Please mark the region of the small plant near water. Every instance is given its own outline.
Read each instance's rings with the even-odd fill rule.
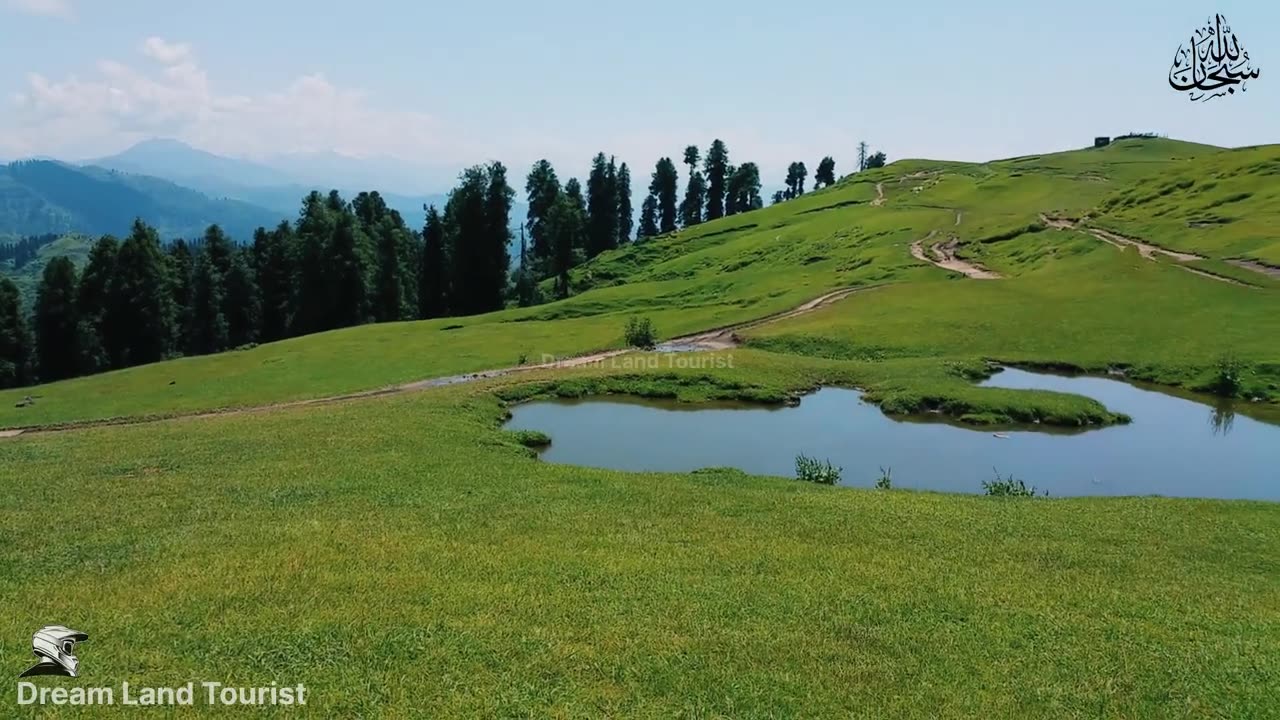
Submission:
[[[800,453],[795,457],[796,479],[808,482],[827,485],[836,485],[841,479],[842,468],[831,464],[828,460],[819,460]]]
[[[1033,497],[1040,494],[1034,486],[1028,486],[1022,479],[1017,479],[1011,474],[1003,478],[994,467],[995,478],[991,481],[984,481],[982,485],[986,495],[997,497]],[[1047,496],[1047,492],[1042,494]]]
[[[650,317],[637,317],[633,316],[627,320],[624,330],[624,338],[627,345],[643,349],[652,349],[656,344],[656,331]]]
[[[887,490],[892,489],[892,478],[891,480],[892,471],[891,467],[887,469],[882,466],[881,465],[879,478],[875,481],[875,487],[878,489]]]
[[[1243,388],[1245,365],[1239,358],[1232,354],[1227,354],[1218,359],[1215,366],[1214,389],[1218,394],[1228,397],[1235,397],[1239,396]]]

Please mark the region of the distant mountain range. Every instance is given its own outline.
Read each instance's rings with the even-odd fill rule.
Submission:
[[[399,211],[410,227],[420,229],[425,221],[424,205],[443,207],[448,195],[440,192],[406,193],[405,188],[424,187],[430,183],[421,177],[424,171],[388,158],[361,159],[334,153],[292,154],[277,156],[264,163],[215,155],[175,140],[155,139],[142,142],[116,155],[88,161],[87,165],[162,178],[199,191],[211,197],[242,201],[294,218],[300,209],[302,198],[313,190],[324,192],[337,188],[348,199],[361,191],[377,190],[390,207]],[[516,203],[512,215],[512,228],[517,230],[528,208],[522,203]],[[438,168],[425,172],[431,177],[451,179],[445,185],[451,185],[454,171]],[[519,185],[518,178],[511,178],[512,185]]]
[[[164,238],[199,236],[209,224],[218,223],[233,237],[246,242],[258,226],[273,226],[291,214],[228,198],[213,199],[202,193],[161,178],[123,173],[98,167],[79,167],[51,160],[30,160],[0,166],[0,236],[25,236],[52,233],[81,233],[94,235],[127,233],[135,218],[140,217],[157,228]]]
[[[235,239],[246,242],[258,226],[275,226],[281,219],[296,219],[303,198],[310,192],[338,189],[348,199],[365,190],[378,190],[390,207],[399,211],[409,226],[420,229],[425,221],[424,205],[444,206],[448,195],[441,193],[414,194],[387,190],[410,184],[416,171],[391,159],[358,159],[331,152],[277,156],[267,164],[208,153],[175,140],[146,140],[116,155],[76,164],[44,158],[0,165],[0,237],[51,233],[124,234],[136,216],[154,224],[165,239],[198,236],[209,224],[218,223]],[[528,207],[518,201],[512,211],[512,230],[517,234]]]

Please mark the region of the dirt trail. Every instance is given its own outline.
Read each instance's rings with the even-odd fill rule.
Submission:
[[[884,191],[883,183],[876,183],[875,189],[876,189],[877,196],[871,203],[872,206],[879,206],[883,205],[886,199]]]
[[[1225,276],[1215,274],[1211,272],[1184,266],[1177,266],[1184,271],[1206,278],[1233,285],[1254,289],[1258,289],[1257,286],[1247,284]]]
[[[184,412],[162,415],[99,419],[38,426],[0,429],[0,439],[16,437],[25,434],[62,432],[105,426],[139,425],[169,420],[188,419],[257,413],[314,406],[400,394],[506,376],[534,370],[572,368],[594,364],[634,351],[633,347],[598,352],[541,363],[509,367],[464,374],[431,378],[383,388],[324,397],[251,406]],[[658,345],[655,349],[661,352],[686,352],[731,349],[741,344],[736,332],[811,312],[841,300],[856,292],[874,290],[881,286],[842,289],[826,293],[794,308],[758,318],[672,339]]]
[[[989,280],[1002,278],[999,274],[980,265],[963,260],[956,255],[956,250],[959,245],[959,238],[953,235],[944,243],[931,243],[926,250],[925,244],[930,242],[937,234],[936,229],[922,240],[915,241],[910,248],[911,254],[917,259],[947,270],[960,273],[972,279]]]
[[[1235,259],[1231,260],[1226,260],[1227,263],[1241,268],[1246,269],[1266,275],[1270,277],[1280,279],[1280,267],[1269,265],[1255,261],[1240,259]]]
[[[1163,255],[1181,263],[1207,259],[1201,255],[1171,250],[1152,245],[1135,238],[1125,236],[1103,229],[1084,225],[1083,221],[1041,214],[1040,219],[1049,227],[1061,230],[1076,230],[1087,233],[1100,240],[1123,250],[1128,247],[1136,247],[1141,257],[1150,261],[1155,261],[1157,255]],[[1256,289],[1258,287],[1219,274],[1179,264],[1175,266],[1194,275],[1228,284]],[[1255,270],[1260,268],[1250,266],[1246,261],[1227,260],[1231,264]],[[1280,277],[1280,268],[1275,270],[1276,276]]]
[[[1100,228],[1084,225],[1081,221],[1041,214],[1040,218],[1047,226],[1060,230],[1077,230],[1088,233],[1098,239],[1120,248],[1135,247],[1143,258],[1154,261],[1157,255],[1163,255],[1181,262],[1187,262],[1206,259],[1204,256],[1171,250],[1147,243],[1139,239],[1126,236]]]

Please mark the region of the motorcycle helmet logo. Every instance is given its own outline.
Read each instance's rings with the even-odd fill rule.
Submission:
[[[42,675],[53,675],[77,677],[79,661],[75,654],[75,644],[87,640],[87,634],[58,625],[50,625],[39,630],[32,636],[33,652],[39,659],[38,663],[19,676],[24,677]]]

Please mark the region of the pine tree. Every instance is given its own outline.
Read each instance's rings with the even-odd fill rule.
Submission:
[[[617,184],[616,167],[612,160],[607,160],[604,153],[598,153],[593,160],[592,168],[587,185],[587,230],[586,249],[588,258],[594,257],[602,252],[617,247],[618,226]]]
[[[219,225],[214,224],[207,229],[203,237],[203,250],[224,279],[230,272],[235,251],[235,246]]]
[[[577,208],[585,217],[586,209],[586,204],[584,200],[581,184],[576,177],[569,179],[564,187],[564,192]]]
[[[379,322],[396,321],[413,317],[417,310],[416,283],[412,281],[414,264],[412,235],[404,224],[398,212],[391,211],[374,226],[372,235],[376,246],[376,275],[374,283],[374,317]]]
[[[689,227],[699,224],[702,220],[702,210],[707,192],[705,180],[699,168],[700,154],[697,146],[691,145],[685,148],[684,157],[684,163],[689,166],[689,177],[684,198],[680,207],[680,216],[681,224],[685,227]]]
[[[186,331],[190,324],[191,287],[194,259],[189,245],[182,239],[177,239],[170,244],[167,251],[172,301],[174,306],[174,331],[173,348],[184,350],[187,346]]]
[[[304,199],[296,230],[293,291],[290,315],[292,319],[292,335],[304,334],[332,328],[332,297],[326,273],[328,268],[328,249],[336,229],[337,219],[344,209],[341,199],[333,193],[327,198],[314,191]]]
[[[252,344],[258,341],[262,316],[261,310],[262,306],[253,259],[252,249],[247,247],[236,248],[232,260],[231,269],[226,279],[225,294],[225,316],[227,321],[229,347],[236,348]]]
[[[423,231],[423,247],[419,270],[419,318],[433,318],[445,316],[449,310],[448,297],[448,280],[450,273],[445,245],[445,236],[443,220],[435,206],[426,207],[426,219]]]
[[[584,223],[586,222],[587,209],[581,185],[577,178],[570,178],[564,185],[564,194],[577,210]],[[574,237],[579,244],[574,248],[574,264],[578,263],[586,255],[586,241],[587,235],[585,230]]]
[[[763,207],[763,201],[759,194],[761,185],[758,168],[755,163],[749,162],[735,169],[729,180],[726,202],[726,213],[733,214],[746,212]]]
[[[79,282],[73,261],[64,256],[57,256],[46,264],[37,291],[34,316],[35,345],[41,382],[51,382],[75,376],[80,368],[78,313],[76,303]]]
[[[508,247],[510,239],[508,225],[510,208],[514,193],[506,182],[505,167],[496,162],[486,166],[475,166],[462,172],[459,186],[452,191],[444,213],[445,235],[451,270],[450,285],[452,289],[451,308],[453,312],[465,315],[487,312],[499,309],[503,306],[510,260]]]
[[[678,174],[671,158],[665,156],[656,163],[650,186],[650,193],[657,199],[658,228],[660,233],[666,233],[674,231],[677,226],[677,202]]]
[[[877,152],[866,158],[865,168],[870,169],[881,168],[885,166],[887,159],[885,153],[881,152]]]
[[[106,347],[114,367],[125,367],[162,360],[172,351],[174,313],[167,262],[155,229],[136,219],[130,235],[121,245],[116,259],[115,270],[108,283]]]
[[[825,156],[820,162],[815,175],[815,182],[814,189],[816,190],[822,187],[828,187],[835,184],[835,160],[830,156]]]
[[[550,162],[544,159],[535,163],[528,174],[525,187],[528,207],[525,226],[532,241],[532,257],[540,261],[552,257],[552,248],[545,231],[545,224],[548,213],[561,192],[560,183]]]
[[[659,231],[657,222],[658,204],[657,198],[653,195],[649,193],[642,204],[639,228],[638,233],[638,239],[649,238],[657,235]]]
[[[727,190],[727,182],[729,175],[729,162],[728,149],[723,141],[715,139],[708,151],[705,161],[705,168],[707,188],[705,218],[707,222],[725,216],[725,197]]]
[[[527,307],[537,303],[537,287],[533,269],[530,265],[532,258],[529,252],[523,226],[521,230],[519,263],[513,288],[516,302],[521,307]]]
[[[286,220],[270,231],[261,231],[256,234],[253,251],[257,283],[261,300],[260,338],[264,343],[286,338],[289,332],[292,286],[295,273],[293,265],[295,238],[292,226]]]
[[[867,169],[868,149],[868,145],[864,140],[858,144],[858,171],[862,171]]]
[[[7,278],[0,278],[0,388],[18,387],[29,382],[29,362],[31,351],[31,344],[20,299],[18,288]]]
[[[111,366],[107,349],[108,319],[106,310],[109,300],[109,281],[114,274],[120,244],[113,236],[103,236],[94,245],[89,254],[80,282],[76,304],[79,312],[79,327],[80,373],[87,374],[98,372]]]
[[[512,239],[510,229],[510,215],[515,192],[508,183],[506,166],[495,160],[487,166],[487,185],[485,199],[485,231],[482,255],[486,272],[481,297],[481,312],[499,310],[504,307],[511,263],[510,248]]]
[[[617,176],[618,236],[618,246],[630,242],[634,223],[632,200],[631,176],[628,165],[624,161],[619,168]]]
[[[563,298],[570,294],[570,278],[569,271],[574,263],[575,250],[585,242],[585,219],[581,208],[567,193],[558,199],[548,216],[548,231],[554,250],[551,272],[556,279],[556,291],[558,297]]]
[[[188,341],[186,352],[192,355],[210,354],[227,349],[230,342],[229,323],[224,313],[226,281],[206,245],[196,257],[193,268],[191,305],[188,327],[185,334]]]
[[[337,226],[330,245],[327,260],[326,276],[331,290],[333,311],[331,322],[333,327],[346,327],[366,323],[370,320],[369,255],[369,241],[353,212],[342,212],[339,216]]]

